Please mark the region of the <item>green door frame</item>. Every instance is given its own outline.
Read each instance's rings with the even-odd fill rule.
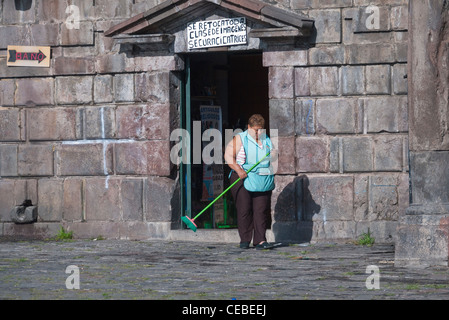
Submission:
[[[191,92],[190,88],[191,84],[190,61],[190,57],[185,55],[185,65],[184,76],[182,80],[183,82],[181,86],[181,105],[180,116],[182,129],[185,129],[190,135],[192,130],[191,117]],[[191,152],[190,155],[190,161],[186,164],[181,162],[180,171],[181,181],[180,185],[181,189],[181,212],[182,216],[192,217],[191,187],[192,178],[191,173]],[[185,228],[181,222],[182,228]]]

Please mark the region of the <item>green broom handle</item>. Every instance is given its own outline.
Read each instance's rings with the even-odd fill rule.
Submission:
[[[195,220],[205,211],[211,206],[227,192],[237,183],[242,179],[240,178],[239,177],[238,179],[224,191],[215,199],[208,205],[199,213],[192,219]],[[246,173],[248,173],[251,171],[265,159],[270,153],[270,150],[266,155],[250,168]]]

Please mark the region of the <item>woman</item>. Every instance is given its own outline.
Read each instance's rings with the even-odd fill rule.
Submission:
[[[274,176],[270,164],[270,155],[263,160],[260,164],[247,174],[247,171],[255,164],[269,153],[273,153],[273,147],[270,139],[265,133],[265,120],[259,113],[249,117],[247,130],[235,136],[231,142],[227,145],[225,152],[225,160],[231,169],[230,182],[234,183],[238,178],[242,179],[231,189],[237,210],[237,221],[240,240],[240,247],[246,249],[250,247],[251,239],[256,249],[272,249],[274,246],[266,241],[266,232],[269,219],[271,194],[274,187]]]

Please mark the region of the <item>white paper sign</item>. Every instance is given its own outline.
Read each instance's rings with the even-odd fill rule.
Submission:
[[[228,46],[246,44],[247,42],[247,37],[246,18],[242,17],[237,18],[233,18],[214,20],[210,20],[194,22],[187,25],[187,33],[188,49],[198,49],[211,47]]]

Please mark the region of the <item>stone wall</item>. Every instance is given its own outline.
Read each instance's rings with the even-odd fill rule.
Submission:
[[[185,67],[181,55],[148,55],[127,51],[103,34],[106,29],[157,5],[157,1],[29,0],[30,8],[15,8],[15,1],[0,1],[0,158],[0,235],[46,236],[55,234],[61,223],[73,230],[76,236],[144,239],[166,237],[172,227],[173,215],[179,214],[177,171],[169,162],[170,132],[179,126],[179,72]],[[407,27],[408,0],[327,0],[282,0],[275,5],[315,18],[316,33],[298,45],[263,46],[263,63],[269,70],[270,126],[279,130],[280,162],[272,204],[273,232],[278,240],[320,240],[353,239],[370,229],[377,241],[392,241],[397,221],[408,206]],[[6,46],[11,45],[47,45],[52,47],[51,68],[15,68],[6,66]],[[9,211],[27,198],[40,208],[38,222],[30,225],[17,225],[11,222]],[[73,29],[72,12],[67,5],[76,5],[80,14],[79,26]],[[377,6],[368,10],[367,5]]]
[[[393,242],[398,218],[403,215],[409,203],[408,186],[408,121],[407,98],[407,55],[408,1],[397,0],[389,1],[313,1],[291,0],[290,9],[306,14],[315,19],[316,32],[305,47],[294,51],[276,51],[264,53],[264,63],[270,70],[270,115],[271,127],[279,129],[281,154],[274,198],[272,206],[274,219],[273,230],[276,237],[284,239],[316,240],[353,239],[369,230],[379,242]],[[374,9],[366,8],[374,4]]]
[[[16,9],[14,1],[0,1],[0,119],[0,235],[11,235],[48,237],[56,234],[61,224],[73,231],[77,237],[146,238],[165,237],[171,228],[173,195],[177,192],[176,173],[169,160],[170,146],[169,138],[178,118],[179,82],[174,72],[183,66],[175,56],[151,57],[126,56],[111,39],[103,36],[104,30],[144,10],[146,6],[156,4],[148,1],[135,4],[131,1],[75,0],[71,1],[33,0],[29,9],[24,10]],[[13,45],[51,45],[52,53],[50,68],[15,68],[6,66],[6,46]],[[13,207],[22,203],[27,198],[38,207],[38,220],[36,224],[18,225],[11,223],[10,212]],[[79,27],[73,26],[72,15],[69,5],[76,5],[80,14]]]

